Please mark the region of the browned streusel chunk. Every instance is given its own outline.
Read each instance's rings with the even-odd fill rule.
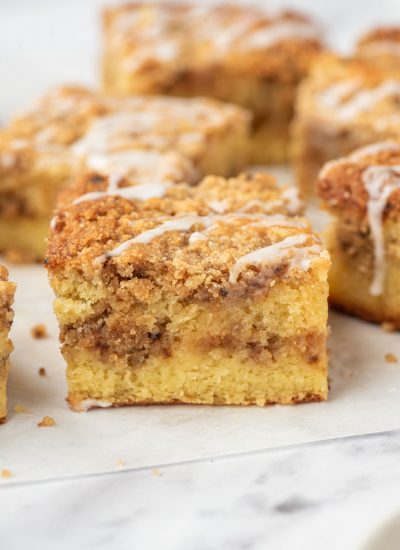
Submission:
[[[289,403],[325,399],[327,391],[326,360],[327,272],[330,260],[305,219],[296,215],[300,205],[291,190],[278,188],[271,177],[264,175],[245,175],[227,180],[209,176],[196,187],[177,185],[155,190],[155,196],[138,198],[138,188],[121,186],[110,190],[107,179],[89,175],[77,181],[63,196],[53,224],[46,263],[57,298],[55,306],[61,329],[62,350],[68,365],[69,403],[78,410],[95,406],[154,403],[263,404],[271,402]]]
[[[32,327],[31,331],[32,337],[36,339],[40,339],[47,338],[48,336],[47,330],[45,325],[43,324],[39,324]]]

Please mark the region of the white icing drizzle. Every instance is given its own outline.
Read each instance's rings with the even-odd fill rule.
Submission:
[[[167,232],[176,231],[187,232],[196,224],[202,224],[206,231],[212,229],[216,223],[220,221],[229,222],[236,219],[246,219],[258,221],[257,225],[269,227],[273,226],[294,227],[307,227],[304,221],[286,217],[279,214],[269,216],[261,214],[252,214],[230,213],[226,215],[210,215],[206,216],[192,215],[177,217],[167,221],[149,230],[145,231],[130,239],[122,243],[112,250],[96,258],[95,263],[103,263],[108,259],[119,256],[135,244],[148,244],[155,238],[160,236]],[[204,235],[206,232],[197,232],[195,240],[199,240],[199,234]]]
[[[363,173],[363,182],[369,197],[367,205],[367,215],[374,247],[374,271],[372,281],[370,287],[370,294],[373,296],[380,296],[383,291],[386,267],[385,264],[385,246],[383,228],[383,213],[389,197],[393,191],[400,188],[400,165],[391,165],[369,166]]]
[[[175,140],[180,140],[182,136],[189,136],[191,144],[204,141],[203,130],[210,127],[225,126],[231,116],[237,114],[236,109],[228,105],[216,105],[211,101],[199,98],[191,99],[154,97],[149,99],[138,96],[124,100],[121,104],[122,109],[108,114],[95,119],[83,138],[75,143],[72,148],[73,152],[79,156],[87,156],[97,154],[114,152],[133,145],[147,145],[162,151]]]
[[[293,40],[310,39],[316,39],[317,35],[316,28],[312,24],[298,21],[278,21],[275,24],[256,30],[249,35],[245,43],[246,47],[253,49],[262,49],[271,47],[287,39]]]
[[[336,108],[340,102],[344,100],[348,96],[356,91],[361,85],[361,81],[357,78],[334,84],[319,94],[318,100],[320,105],[327,108]]]
[[[313,237],[309,234],[302,234],[288,237],[278,242],[251,252],[239,258],[230,270],[229,280],[232,284],[237,282],[239,274],[249,265],[268,264],[284,258],[288,258],[290,267],[296,267],[307,272],[314,258],[321,255],[322,250],[320,245],[315,243],[310,246],[304,246],[307,240]]]
[[[138,140],[142,133],[147,133],[155,129],[160,122],[159,118],[155,112],[147,111],[140,112],[118,111],[95,119],[91,126],[84,136],[72,146],[72,152],[78,156],[83,157],[97,154],[110,153],[114,151],[123,149]]]
[[[369,291],[372,296],[379,296],[383,293],[386,268],[385,255],[385,245],[383,227],[383,214],[388,200],[390,196],[395,190],[400,189],[400,165],[384,165],[374,164],[367,167],[362,174],[362,179],[364,187],[368,194],[367,209],[367,216],[372,238],[374,254],[374,267],[372,280]],[[321,179],[325,178],[334,167],[351,162],[359,162],[371,155],[375,155],[385,151],[389,151],[400,152],[400,144],[388,141],[376,143],[358,149],[348,156],[325,164],[319,175]]]
[[[138,183],[153,180],[162,180],[166,179],[193,182],[198,175],[191,161],[178,153],[172,152],[162,153],[152,150],[142,150],[138,149],[104,154],[97,154],[89,156],[86,160],[86,166],[91,169],[105,175],[117,173],[123,176],[130,177]]]
[[[133,245],[138,243],[147,244],[157,237],[160,236],[166,232],[177,231],[187,231],[195,224],[201,224],[208,228],[211,222],[211,217],[207,216],[189,215],[191,216],[179,217],[167,221],[154,228],[141,233],[135,237],[124,242],[111,251],[107,252],[96,259],[96,263],[102,263],[108,259],[119,256],[127,250]]]
[[[173,63],[184,66],[187,51],[201,46],[205,43],[212,48],[212,56],[223,56],[231,53],[233,48],[251,51],[269,48],[285,40],[303,40],[316,39],[318,35],[316,27],[309,22],[278,16],[269,19],[263,11],[229,6],[229,7],[211,5],[187,6],[178,10],[165,5],[130,10],[117,15],[112,24],[111,39],[117,48],[122,47],[128,42],[134,45],[133,52],[126,60],[126,66],[133,71],[140,71],[149,61],[161,63]]]
[[[304,208],[304,204],[300,197],[299,190],[297,187],[292,186],[287,188],[282,191],[281,195],[285,202],[289,213],[294,214],[298,213]]]
[[[160,44],[142,44],[140,48],[135,51],[135,55],[129,56],[123,60],[123,67],[128,71],[135,72],[139,71],[149,63],[156,61],[160,64],[170,63],[176,59],[181,52],[182,45],[180,40],[171,38]]]
[[[386,141],[384,142],[380,142],[374,143],[358,149],[351,154],[348,158],[352,161],[359,161],[364,159],[365,157],[378,154],[382,152],[400,152],[400,144],[395,142]]]
[[[207,238],[205,234],[201,232],[193,232],[190,236],[188,241],[190,245],[198,241],[203,240],[201,241],[207,240]]]
[[[58,216],[56,215],[54,216],[53,216],[50,222],[50,229],[53,230],[56,228],[58,221]]]
[[[224,200],[221,201],[217,200],[213,200],[208,203],[209,208],[218,214],[224,214],[226,210],[228,205],[226,201]]]
[[[347,120],[355,117],[359,114],[367,111],[377,103],[392,96],[395,97],[400,97],[400,81],[392,79],[388,79],[372,89],[360,89],[358,93],[354,93],[347,100],[343,101],[345,97],[355,91],[360,85],[357,80],[346,81],[338,84],[334,84],[319,96],[319,102],[321,106],[335,109],[335,117],[343,120]]]
[[[78,404],[74,406],[74,409],[79,412],[86,412],[91,409],[94,408],[108,408],[112,406],[112,403],[104,400],[94,399],[87,399],[83,400]]]
[[[269,212],[277,207],[283,206],[282,205],[282,201],[278,199],[273,201],[266,202],[259,199],[253,199],[248,201],[237,211],[245,213],[248,212],[251,208],[255,207],[259,207],[263,209],[265,213],[266,212]]]
[[[295,187],[289,187],[289,188],[282,190],[278,199],[271,201],[263,201],[259,199],[253,199],[245,203],[239,210],[239,212],[246,212],[255,206],[262,208],[266,213],[272,211],[277,208],[285,206],[287,210],[290,214],[299,214],[303,206],[303,202],[300,198],[298,189]]]
[[[108,196],[119,196],[131,200],[137,200],[144,201],[153,198],[162,198],[170,186],[167,182],[161,182],[157,183],[151,183],[120,188],[115,188],[109,184],[107,191],[89,192],[74,200],[73,203],[78,204],[82,202],[93,200],[98,200]],[[111,181],[112,177],[108,180]]]

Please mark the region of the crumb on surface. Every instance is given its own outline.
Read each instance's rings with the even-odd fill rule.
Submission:
[[[0,474],[3,479],[7,479],[11,477],[12,477],[12,472],[8,469],[2,469],[0,473]]]
[[[52,417],[48,416],[44,416],[42,420],[36,425],[39,427],[50,427],[55,425],[56,423],[54,419]]]
[[[38,372],[39,376],[44,377],[46,376],[46,371],[44,367],[40,367],[38,370]]]
[[[15,413],[20,414],[26,414],[31,412],[26,408],[26,407],[22,405],[17,403],[14,408]]]
[[[119,469],[123,469],[125,466],[125,461],[122,459],[118,459],[117,462],[117,468]]]
[[[152,471],[152,475],[155,477],[160,477],[162,475],[159,469],[160,468],[153,468]]]
[[[398,361],[398,360],[397,356],[392,353],[388,353],[386,354],[385,355],[385,361],[388,363],[397,363]]]
[[[34,326],[33,326],[31,330],[31,334],[33,338],[38,339],[42,339],[48,337],[48,335],[46,327],[44,324],[38,324]]]
[[[387,332],[394,332],[395,330],[395,325],[394,323],[389,321],[386,321],[382,323],[381,324],[382,331],[383,330]]]

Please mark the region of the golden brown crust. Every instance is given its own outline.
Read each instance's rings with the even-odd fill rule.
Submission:
[[[334,214],[347,215],[362,219],[366,215],[369,196],[365,186],[365,171],[372,167],[398,167],[400,163],[400,144],[393,142],[365,146],[355,151],[347,157],[329,162],[321,170],[317,183],[318,196],[323,200],[324,206]],[[400,213],[400,189],[395,189],[388,198],[383,214],[384,218],[397,219]]]
[[[135,2],[105,10],[103,17],[107,46],[112,54],[121,56],[126,70],[133,73],[144,74],[160,83],[167,84],[176,76],[187,70],[204,70],[221,67],[234,73],[254,74],[286,81],[296,80],[304,74],[313,58],[321,49],[321,42],[316,28],[309,18],[290,10],[271,16],[256,8],[230,4],[208,7],[203,4],[193,4],[153,2],[149,4]],[[158,29],[157,35],[152,30],[155,25]],[[168,53],[160,55],[161,50]]]
[[[182,401],[174,399],[169,401],[159,401],[155,402],[150,400],[146,401],[127,401],[122,404],[115,403],[109,404],[113,408],[118,408],[128,406],[138,406],[142,407],[158,405],[160,406],[177,405],[191,405],[198,406],[198,404],[189,403],[186,401]],[[327,396],[322,394],[320,395],[310,393],[301,398],[295,395],[292,398],[289,404],[294,405],[316,402],[327,401]],[[71,409],[77,412],[82,412],[87,410],[82,408],[82,399],[73,395],[69,395],[66,400]],[[254,401],[249,403],[243,403],[239,405],[235,404],[230,404],[229,407],[235,407],[252,406],[256,405],[256,400],[254,397]],[[279,401],[274,401],[270,400],[265,402],[265,406],[282,403]],[[226,403],[213,402],[212,406],[226,406]],[[89,409],[103,408],[100,406],[92,405]]]

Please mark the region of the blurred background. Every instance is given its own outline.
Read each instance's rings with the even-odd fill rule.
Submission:
[[[99,10],[102,6],[121,3],[110,0],[0,0],[0,120],[3,124],[10,114],[30,103],[33,97],[38,96],[52,85],[68,82],[96,85],[99,51],[99,33],[100,25]],[[247,0],[240,3],[261,5],[268,9],[279,10],[293,7],[304,11],[317,18],[323,24],[326,41],[342,52],[350,51],[356,37],[371,26],[388,23],[400,23],[400,0]]]

